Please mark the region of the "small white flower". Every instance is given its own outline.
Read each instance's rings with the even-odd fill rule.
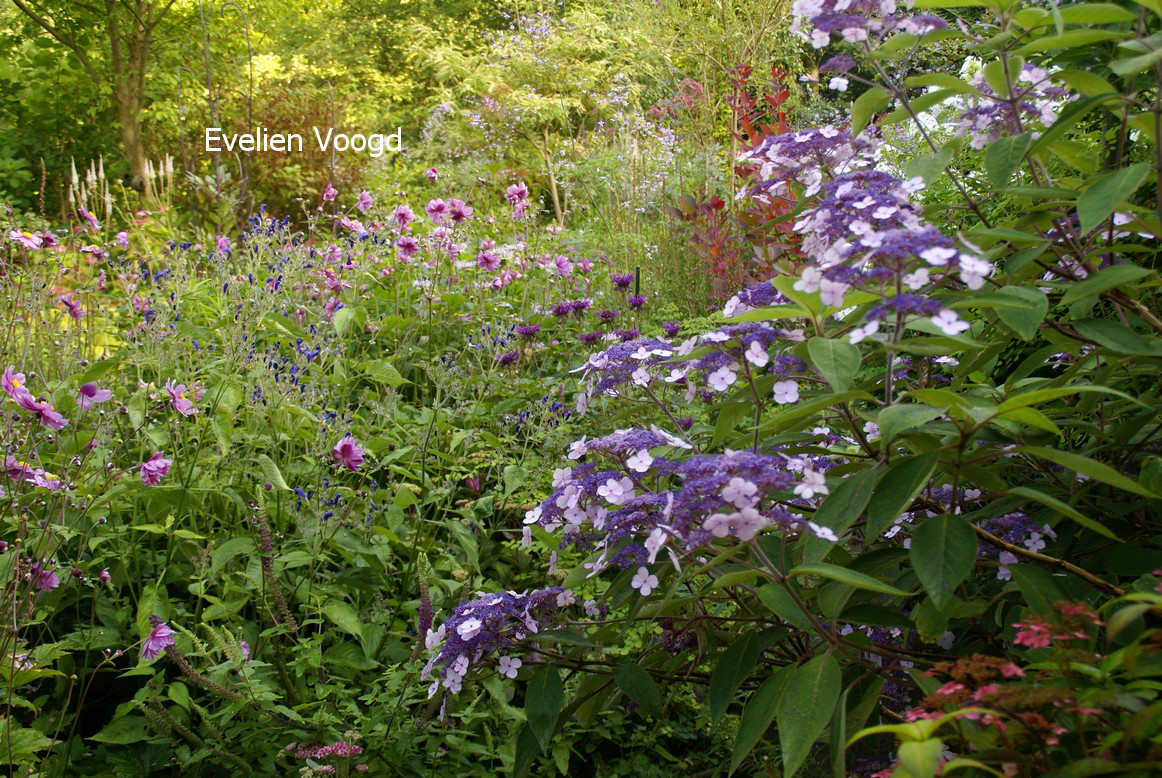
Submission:
[[[596,600],[590,599],[584,602],[583,607],[586,615],[591,618],[597,618],[600,614],[600,609],[597,604]]]
[[[753,507],[747,507],[730,514],[715,513],[704,522],[703,529],[709,531],[716,537],[722,538],[730,534],[745,542],[753,540],[756,535],[769,521]]]
[[[558,468],[554,469],[552,486],[555,488],[559,488],[569,482],[572,476],[572,468],[567,467],[565,468]]]
[[[647,359],[651,356],[649,349],[644,346],[640,346],[637,350],[630,355],[630,358],[639,361]]]
[[[749,309],[746,305],[742,303],[739,297],[736,295],[730,298],[725,305],[723,311],[724,317],[729,318],[742,313]]]
[[[707,380],[712,389],[719,392],[726,391],[737,379],[737,373],[732,369],[733,365],[728,365],[720,368],[711,373],[707,376]]]
[[[969,323],[962,320],[957,316],[956,312],[950,309],[941,309],[939,313],[929,319],[948,336],[954,336],[969,329],[970,327]]]
[[[921,288],[929,283],[929,269],[921,267],[911,273],[905,274],[902,278],[902,282],[911,290],[916,290]]]
[[[799,399],[799,391],[797,382],[790,380],[774,382],[773,391],[775,402],[782,404],[796,403]]]
[[[1009,566],[1018,562],[1018,557],[1010,552],[1006,551],[1001,551],[998,557],[999,566],[997,576],[998,580],[1007,581],[1011,579],[1011,571]]]
[[[581,439],[570,444],[568,455],[568,459],[573,460],[579,459],[587,454],[587,448],[586,439],[584,435]]]
[[[557,606],[562,608],[570,606],[576,603],[576,599],[572,590],[566,589],[557,594],[556,602]]]
[[[948,261],[956,257],[958,253],[955,249],[942,247],[933,247],[920,252],[920,257],[932,265],[942,266],[948,263]]]
[[[753,365],[760,368],[769,363],[769,355],[766,349],[757,341],[753,341],[744,354],[747,361]]]
[[[864,325],[853,328],[849,334],[849,342],[854,345],[860,343],[874,333],[878,332],[880,324],[880,320],[873,320]]]
[[[839,538],[831,529],[809,521],[808,525],[812,532],[819,538],[832,542],[836,542]]]
[[[581,496],[581,491],[575,484],[569,483],[555,501],[557,508],[566,509],[576,506]]]
[[[654,529],[646,540],[644,545],[649,554],[648,561],[651,565],[655,562],[657,554],[667,541],[668,537],[667,533],[659,527]]]
[[[639,367],[631,374],[631,378],[634,384],[640,386],[645,387],[649,385],[652,379],[648,370],[644,367]]]
[[[651,575],[647,567],[641,566],[631,580],[631,588],[638,589],[643,597],[647,596],[658,586],[659,580],[656,575]]]
[[[530,510],[526,511],[523,522],[526,525],[538,523],[542,515],[542,508],[538,506]]]
[[[955,641],[955,635],[950,631],[946,631],[936,642],[938,646],[946,650],[951,649]]]
[[[845,92],[847,90],[849,83],[848,79],[840,76],[833,76],[828,83],[829,89],[841,92]]]
[[[754,504],[758,489],[754,483],[739,477],[732,477],[727,486],[723,488],[721,495],[722,499],[732,504],[739,509],[750,507]]]
[[[532,540],[532,536],[531,527],[526,525],[522,531],[521,547],[527,548],[531,546]]]
[[[674,383],[682,380],[686,377],[686,373],[684,369],[674,368],[670,372],[663,380],[668,383]]]
[[[703,340],[712,343],[720,343],[730,341],[731,336],[720,331],[711,331],[713,332],[707,333],[703,336]]]
[[[502,676],[512,679],[516,679],[519,669],[523,663],[520,658],[505,656],[501,656],[498,661],[498,673]]]
[[[863,432],[868,439],[874,439],[880,437],[880,430],[877,423],[868,421],[863,427]]]
[[[799,279],[794,283],[793,289],[807,293],[812,293],[819,290],[823,276],[821,268],[811,266],[807,266],[802,269]]]
[[[447,634],[446,625],[441,625],[439,629],[434,631],[429,629],[425,637],[425,646],[428,650],[432,650],[442,642]]]
[[[480,631],[482,627],[482,622],[476,618],[469,618],[459,624],[456,629],[458,634],[462,640],[468,641],[475,637]]]
[[[653,462],[653,458],[647,449],[641,449],[627,459],[627,466],[635,472],[644,473],[648,471]]]
[[[634,494],[633,483],[627,476],[620,479],[609,479],[602,485],[598,487],[598,494],[614,505],[620,505],[632,498]]]
[[[804,469],[803,474],[803,480],[794,489],[794,493],[799,496],[808,499],[818,494],[825,495],[829,493],[828,488],[825,483],[825,479],[823,474],[817,471],[810,469]]]

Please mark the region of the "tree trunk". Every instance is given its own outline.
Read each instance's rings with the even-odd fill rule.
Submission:
[[[144,83],[148,57],[150,30],[148,24],[153,5],[137,1],[135,12],[130,21],[131,31],[123,40],[115,0],[106,0],[106,8],[114,78],[113,98],[115,103],[125,157],[129,167],[129,184],[150,197],[149,184],[145,177],[146,159],[142,130],[141,114],[144,108]]]
[[[542,127],[544,143],[542,150],[542,155],[545,162],[549,180],[551,198],[554,209],[555,220],[558,226],[564,227],[564,220],[552,159],[548,131],[548,127]]]

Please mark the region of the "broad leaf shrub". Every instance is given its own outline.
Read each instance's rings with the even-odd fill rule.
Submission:
[[[854,97],[849,117],[825,126],[749,133],[739,213],[762,251],[781,233],[774,277],[739,290],[714,317],[669,321],[651,283],[537,225],[538,207],[519,180],[484,204],[430,170],[428,189],[392,200],[326,187],[302,228],[262,215],[241,235],[201,243],[166,240],[154,213],[115,233],[105,206],[78,196],[77,223],[68,237],[12,225],[5,248],[3,542],[6,710],[0,759],[34,773],[476,774],[568,772],[581,762],[602,774],[645,774],[678,766],[785,775],[1149,775],[1159,761],[1159,420],[1155,245],[1159,230],[1158,33],[1162,6],[976,4],[898,10],[891,2],[826,3],[797,3],[794,26],[820,58],[821,87]],[[961,75],[923,70],[950,48],[974,53]]]
[[[1158,761],[1157,612],[1159,582],[1158,335],[1152,264],[1159,230],[1158,34],[1162,7],[1081,4],[1049,9],[1012,3],[956,3],[974,11],[961,19],[937,2],[909,11],[888,2],[797,2],[795,26],[822,54],[821,72],[833,90],[861,86],[848,122],[769,136],[745,158],[762,172],[748,198],[793,197],[803,261],[731,298],[716,329],[689,338],[647,337],[599,349],[584,364],[578,409],[606,421],[605,432],[573,440],[544,500],[525,514],[525,540],[556,547],[550,571],[572,561],[563,582],[530,591],[483,593],[458,605],[427,634],[429,695],[451,712],[471,682],[495,674],[528,679],[518,768],[577,712],[618,694],[645,716],[657,717],[666,686],[704,684],[711,724],[735,703],[743,705],[729,770],[748,763],[774,723],[781,771],[890,775],[1149,774]],[[966,43],[983,61],[972,78],[912,71],[916,53],[951,39]],[[892,170],[878,160],[880,127],[911,120],[930,152]],[[944,101],[956,104],[959,120],[938,143],[924,116]],[[595,650],[615,650],[643,623],[657,626],[640,649],[611,663]],[[924,190],[935,179],[952,181],[957,200],[925,201]],[[983,171],[959,165],[960,155],[983,149]]]

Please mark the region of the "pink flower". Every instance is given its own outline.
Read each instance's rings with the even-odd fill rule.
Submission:
[[[451,199],[449,202],[449,212],[453,222],[460,224],[472,218],[474,209],[462,201],[457,199]]]
[[[231,244],[230,239],[226,236],[219,235],[216,239],[216,246],[218,253],[225,253],[230,250]]]
[[[168,475],[172,464],[172,460],[162,457],[164,452],[160,451],[153,455],[150,459],[140,465],[140,471],[142,482],[148,486],[153,486],[158,484],[162,478]]]
[[[346,468],[354,472],[359,471],[360,467],[364,460],[364,452],[361,446],[351,435],[347,435],[338,442],[331,451],[332,458],[336,465]]]
[[[401,258],[406,260],[418,252],[420,247],[417,241],[410,237],[403,237],[398,240],[396,246],[399,254]]]
[[[26,249],[35,250],[42,248],[43,244],[43,240],[40,232],[29,233],[25,231],[21,231],[14,228],[10,231],[9,236],[11,240],[25,247]]]
[[[72,301],[72,293],[68,293],[58,298],[58,300],[67,310],[70,317],[77,320],[81,319],[88,313],[81,309],[80,303]]]
[[[356,206],[360,212],[366,212],[373,206],[373,200],[371,194],[365,190],[360,192],[356,205]]]
[[[153,628],[150,634],[144,641],[141,656],[147,660],[151,660],[168,647],[174,645],[174,631],[170,628],[156,616],[151,616],[151,621]]]
[[[494,271],[498,269],[500,265],[500,258],[491,251],[485,250],[479,253],[476,258],[478,267],[488,271]]]
[[[573,267],[572,262],[566,257],[562,255],[557,255],[554,260],[558,274],[562,277],[565,277],[571,274]]]
[[[186,396],[187,388],[184,384],[176,384],[171,380],[167,380],[165,388],[171,399],[171,403],[174,410],[184,416],[194,415],[198,412],[192,401]]]
[[[515,205],[520,202],[525,200],[528,196],[528,190],[523,181],[516,184],[510,185],[505,192],[505,198],[511,205]]]
[[[116,234],[116,244],[123,249],[128,248],[129,244],[129,235],[127,231],[122,231]]]
[[[447,217],[448,213],[448,204],[440,199],[434,199],[429,201],[425,208],[426,213],[433,223],[438,224],[443,224]]]
[[[95,383],[90,382],[85,384],[80,387],[77,401],[78,406],[87,411],[94,404],[108,401],[112,396],[112,391],[105,389],[99,389]]]
[[[6,393],[13,398],[22,393],[27,394],[27,390],[23,387],[26,381],[24,374],[14,372],[14,367],[10,365],[6,367],[0,380],[0,387]]]
[[[38,591],[43,592],[49,592],[60,586],[60,580],[55,572],[36,565],[33,569],[33,588]]]
[[[325,201],[333,201],[339,192],[329,183],[323,193],[322,198]]]
[[[109,585],[111,578],[108,568],[104,568],[99,572],[98,577],[101,583],[105,585]]]
[[[43,425],[56,430],[62,429],[69,424],[67,420],[52,407],[51,403],[43,400],[36,400],[28,391],[13,396],[19,406],[36,414]]]
[[[406,230],[415,217],[414,213],[409,206],[401,204],[394,209],[391,217],[400,231]]]
[[[78,207],[78,215],[87,222],[92,231],[96,232],[100,230],[100,226],[95,216],[82,207]]]
[[[1026,646],[1033,649],[1050,647],[1050,628],[1046,624],[1034,622],[1018,623],[1012,625],[1020,630],[1014,639],[1014,644]]]
[[[432,167],[425,172],[425,176],[431,181],[435,181],[439,179],[439,174],[436,168]]]

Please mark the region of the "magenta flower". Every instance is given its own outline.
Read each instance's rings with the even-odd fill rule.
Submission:
[[[54,234],[50,231],[47,230],[41,233],[42,244],[43,248],[48,249],[56,248],[60,245]]]
[[[528,190],[523,181],[516,184],[510,185],[505,192],[505,197],[508,202],[513,205],[525,200],[528,196]]]
[[[13,228],[10,232],[9,236],[11,240],[25,247],[26,249],[35,250],[42,248],[43,244],[43,240],[40,232],[31,233]]]
[[[329,183],[323,193],[322,198],[325,201],[333,201],[339,192]]]
[[[22,393],[27,394],[27,390],[23,387],[26,381],[24,374],[14,372],[14,366],[10,365],[6,367],[0,380],[0,387],[6,393],[13,398]]]
[[[170,628],[157,616],[151,616],[150,620],[153,627],[150,634],[144,641],[141,654],[144,659],[151,660],[164,650],[175,643],[174,631]]]
[[[196,414],[198,412],[191,399],[186,395],[187,387],[183,384],[174,384],[172,380],[167,380],[165,388],[171,399],[172,408],[184,416],[188,416]]]
[[[104,568],[99,572],[98,577],[100,581],[104,585],[108,585],[111,581],[111,576],[109,572],[108,568]]]
[[[97,233],[100,229],[100,225],[95,216],[82,207],[78,207],[78,214],[82,219],[86,221],[92,230]]]
[[[371,194],[365,190],[360,192],[357,201],[356,206],[360,212],[366,212],[373,206],[373,200]]]
[[[406,260],[418,252],[420,247],[417,241],[410,237],[402,237],[396,244],[400,257]]]
[[[230,250],[231,244],[229,237],[220,235],[216,239],[216,245],[218,253],[225,253]]]
[[[72,294],[71,292],[58,298],[58,300],[66,309],[70,317],[77,320],[81,319],[88,313],[81,309],[81,304],[72,300]]]
[[[479,267],[488,271],[496,271],[500,266],[500,258],[491,251],[486,250],[480,252],[477,256],[476,260]]]
[[[140,465],[140,471],[142,482],[148,486],[153,486],[159,484],[162,478],[168,475],[172,464],[172,460],[162,457],[164,452],[160,451],[153,455],[150,459]]]
[[[127,249],[129,245],[129,235],[127,231],[122,231],[116,234],[116,244],[123,249]]]
[[[425,172],[425,176],[431,181],[435,181],[439,179],[439,174],[436,168],[432,167]]]
[[[34,589],[41,592],[49,592],[60,586],[60,579],[54,571],[42,568],[38,565],[34,565],[32,571]]]
[[[336,465],[346,468],[354,472],[359,470],[364,460],[364,451],[356,440],[349,434],[336,443],[330,454]]]
[[[443,224],[447,217],[448,213],[448,204],[440,199],[434,199],[429,201],[425,209],[426,213],[433,223],[438,224]]]
[[[458,224],[462,223],[472,218],[474,209],[462,201],[457,199],[451,199],[449,202],[449,213],[453,221]]]
[[[19,406],[37,415],[43,425],[52,429],[59,430],[67,426],[68,422],[61,414],[57,412],[49,402],[42,400],[38,400],[29,393],[25,391],[15,394],[14,398]]]
[[[416,216],[409,206],[401,204],[397,206],[392,213],[392,219],[400,231],[405,231]]]
[[[102,403],[108,401],[112,396],[112,392],[107,389],[99,389],[95,383],[90,382],[80,386],[77,401],[78,406],[85,410],[90,409],[93,404]]]

